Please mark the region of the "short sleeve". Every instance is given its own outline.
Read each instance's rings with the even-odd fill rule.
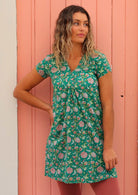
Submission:
[[[36,65],[36,71],[44,78],[46,78],[50,76],[49,71],[49,60],[48,62],[49,56],[46,56],[45,58]]]
[[[96,69],[97,73],[97,76],[99,79],[102,75],[103,76],[110,71],[111,73],[112,71],[112,69],[110,63],[109,65],[109,61],[108,61],[106,56],[104,55],[106,54],[102,54],[102,55],[98,60],[96,64],[97,64],[97,71]]]

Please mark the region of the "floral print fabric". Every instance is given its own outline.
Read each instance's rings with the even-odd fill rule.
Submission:
[[[51,127],[51,130],[48,137],[46,146],[45,167],[45,176],[67,183],[91,183],[100,181],[109,178],[114,178],[118,176],[115,167],[109,171],[105,169],[105,164],[103,160],[103,145],[104,137],[102,125],[102,111],[98,83],[98,79],[109,71],[112,71],[106,56],[102,53],[98,51],[98,56],[95,58],[90,57],[86,62],[85,54],[81,59],[79,65],[72,72],[66,60],[64,60],[59,68],[56,66],[55,59],[52,54],[48,55],[40,62],[36,66],[37,72],[44,78],[50,77],[53,85],[53,103],[52,105],[53,109],[54,121]]]

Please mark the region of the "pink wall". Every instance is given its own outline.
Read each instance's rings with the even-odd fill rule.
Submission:
[[[136,195],[137,185],[137,140],[137,102],[138,92],[137,88],[138,60],[138,19],[138,1],[136,0],[131,1],[127,0],[116,1],[110,0],[93,0],[89,1],[81,0],[62,0],[58,1],[52,0],[17,0],[17,28],[18,50],[18,81],[27,73],[41,60],[51,51],[51,46],[53,38],[53,32],[55,24],[55,21],[61,9],[71,4],[75,4],[82,5],[90,14],[94,30],[94,34],[96,45],[107,57],[113,68],[114,94],[115,127],[114,130],[114,148],[118,156],[119,164],[115,167],[117,168],[119,183],[121,190],[121,195]],[[33,108],[21,102],[18,102],[18,138],[19,160],[18,178],[19,186],[19,195],[60,195],[57,185],[55,180],[49,178],[44,176],[45,150],[46,141],[50,131],[50,119],[48,113]],[[32,90],[32,93],[39,97],[48,103],[52,105],[52,92],[53,90],[50,78],[48,78]],[[81,184],[82,194],[93,194],[89,184]]]

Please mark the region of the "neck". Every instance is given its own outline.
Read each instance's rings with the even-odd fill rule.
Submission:
[[[73,46],[69,55],[70,56],[68,57],[73,59],[74,58],[81,57],[82,55],[82,44],[73,43]]]

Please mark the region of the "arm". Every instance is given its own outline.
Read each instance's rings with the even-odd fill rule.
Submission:
[[[101,101],[103,112],[103,121],[104,139],[104,149],[108,148],[112,148],[113,144],[113,133],[114,119],[113,102],[113,89],[112,78],[112,74],[113,73],[109,72],[103,76],[99,78],[99,83],[100,95]]]
[[[103,122],[104,138],[103,155],[103,156],[106,166],[107,169],[112,168],[117,164],[117,156],[114,151],[113,148],[113,133],[114,119],[113,102],[113,89],[112,78],[112,74],[113,73],[109,72],[103,76],[99,78],[99,85],[100,95],[103,112]]]
[[[50,113],[51,113],[51,105],[48,104],[39,99],[31,94],[29,91],[38,84],[44,80],[44,78],[40,76],[40,75],[36,70],[36,68],[35,68],[29,73],[18,83],[13,92],[13,96],[18,99],[34,107],[41,109]]]

